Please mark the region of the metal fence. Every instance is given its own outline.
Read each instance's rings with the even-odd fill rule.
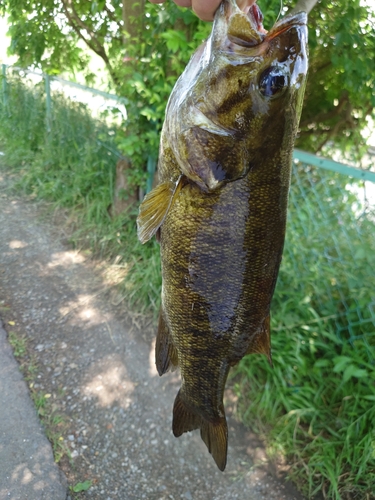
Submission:
[[[297,293],[301,301],[310,312],[310,322],[326,320],[334,324],[334,331],[343,340],[347,340],[355,347],[357,341],[365,343],[370,361],[375,359],[375,172],[365,171],[300,151],[295,151],[292,184],[290,196],[288,226],[283,264],[281,269],[278,290],[288,290],[292,293]],[[291,318],[292,323],[298,318]]]
[[[339,338],[348,340],[354,347],[358,341],[365,343],[370,361],[375,361],[375,172],[362,170],[296,150],[294,154],[292,185],[290,195],[288,227],[285,251],[274,301],[277,307],[282,308],[287,303],[300,304],[298,311],[287,307],[283,323],[287,326],[306,324],[325,321],[330,322]],[[110,94],[42,74],[26,73],[21,70],[7,68],[3,64],[2,93],[0,100],[0,113],[5,120],[7,113],[15,113],[9,106],[8,91],[12,81],[11,74],[16,73],[33,87],[35,93],[44,94],[45,100],[32,102],[34,93],[20,95],[20,99],[28,99],[19,120],[27,123],[43,115],[48,130],[57,119],[54,97],[63,93],[67,98],[58,118],[60,123],[58,135],[54,138],[56,152],[62,141],[72,141],[72,148],[77,141],[82,141],[80,152],[88,144],[96,143],[107,151],[107,160],[113,165],[120,154],[116,146],[116,128],[112,113],[106,112],[109,108],[117,110],[117,119],[126,117],[126,101]],[[73,100],[80,103],[95,120],[88,121],[77,129]],[[301,310],[306,309],[306,315],[301,319]],[[31,133],[26,126],[25,133]]]
[[[53,104],[57,97],[63,96],[72,103],[80,104],[87,107],[90,111],[90,115],[99,123],[104,123],[110,128],[120,124],[127,118],[126,109],[127,100],[112,94],[57,77],[40,72],[2,64],[2,94],[1,99],[3,111],[10,113],[14,110],[9,109],[8,87],[13,78],[16,77],[35,92],[37,99],[37,94],[43,94],[45,105],[44,114],[46,130],[51,132],[51,127],[54,120],[54,111]],[[35,103],[29,102],[27,106],[32,111]],[[116,149],[114,152],[118,157],[120,154]],[[114,135],[109,129],[109,136]],[[110,139],[107,144],[114,143]],[[66,121],[71,121],[68,115]]]

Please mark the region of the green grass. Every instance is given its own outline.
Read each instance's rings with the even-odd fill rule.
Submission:
[[[26,352],[26,342],[25,338],[18,334],[17,332],[13,331],[9,331],[8,336],[8,338],[9,342],[13,349],[13,353],[15,357],[23,356]]]
[[[334,173],[316,170],[297,164],[292,181],[288,228],[284,255],[272,307],[272,336],[273,368],[261,357],[252,355],[244,358],[234,371],[239,403],[239,413],[243,420],[264,435],[270,455],[285,455],[291,464],[290,476],[310,499],[320,490],[328,499],[373,499],[375,490],[375,275],[374,212],[360,205],[348,186],[360,187],[360,183]]]
[[[87,481],[77,483],[77,484],[72,487],[71,486],[71,491],[74,492],[78,492],[87,491],[92,485],[92,481],[88,480],[85,480]]]
[[[320,491],[328,499],[340,500],[375,499],[375,274],[374,213],[360,204],[348,185],[361,189],[361,184],[338,174],[326,172],[303,165],[294,165],[286,246],[272,309],[272,339],[274,367],[270,368],[263,356],[246,356],[234,370],[232,379],[239,397],[239,416],[264,436],[270,455],[284,455],[290,463],[290,476],[311,499]],[[125,275],[120,287],[125,301],[143,312],[158,311],[161,285],[159,249],[155,241],[143,246],[137,240],[135,225],[137,206],[113,219],[107,214],[112,198],[116,159],[114,137],[115,130],[93,119],[85,106],[69,102],[61,96],[53,96],[53,116],[51,134],[46,134],[43,87],[31,88],[16,79],[8,86],[8,108],[0,107],[0,140],[4,147],[6,165],[19,177],[18,188],[38,199],[48,200],[52,207],[67,209],[73,244],[78,248],[89,249],[96,255],[116,262]],[[39,411],[45,412],[43,405],[48,403],[42,397]],[[57,453],[61,440],[53,438]]]
[[[362,499],[374,492],[375,478],[375,373],[373,364],[365,361],[368,350],[361,340],[353,346],[340,340],[329,325],[323,321],[274,332],[272,341],[274,368],[270,367],[264,358],[257,356],[246,356],[236,369],[235,388],[239,397],[239,412],[246,423],[255,428],[264,436],[270,454],[287,456],[292,466],[289,476],[298,483],[303,492],[312,498],[318,491],[324,491],[329,499],[352,498]]]

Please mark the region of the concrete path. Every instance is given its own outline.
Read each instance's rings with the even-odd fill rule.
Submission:
[[[20,372],[18,364],[14,358],[13,353],[6,339],[6,333],[0,322],[0,500],[65,500],[67,495],[67,486],[65,477],[59,468],[54,462],[51,446],[42,428],[33,403],[30,398],[29,392]]]

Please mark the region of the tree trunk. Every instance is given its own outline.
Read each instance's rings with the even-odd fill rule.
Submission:
[[[122,12],[123,21],[123,25],[125,32],[132,36],[138,36],[141,32],[141,27],[143,23],[144,9],[145,0],[123,0],[122,5],[123,5]],[[139,22],[134,22],[137,20]]]
[[[296,5],[292,10],[288,12],[288,14],[295,13],[302,11],[307,13],[308,15],[318,1],[319,0],[298,0],[297,4]]]

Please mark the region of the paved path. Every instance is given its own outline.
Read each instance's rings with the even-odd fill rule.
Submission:
[[[7,306],[5,325],[10,317],[14,321],[17,332],[27,336],[30,353],[35,355],[38,367],[34,387],[43,393],[48,393],[55,413],[64,417],[63,442],[71,451],[71,464],[66,458],[59,462],[71,486],[87,479],[92,481],[91,489],[74,497],[103,500],[178,500],[292,500],[302,498],[290,488],[280,483],[261,467],[254,468],[254,451],[259,445],[251,434],[229,414],[229,452],[227,470],[220,473],[197,433],[188,433],[176,440],[171,433],[172,405],[179,386],[178,374],[169,374],[159,379],[154,366],[153,332],[139,324],[140,319],[124,311],[124,303],[114,306],[115,300],[108,287],[109,269],[86,258],[84,253],[73,251],[62,242],[64,232],[51,222],[40,220],[40,210],[34,203],[21,200],[1,190],[2,175],[0,170],[0,303]],[[61,500],[64,488],[53,462],[51,451],[42,435],[25,388],[14,365],[8,347],[0,347],[9,367],[1,359],[0,462],[0,500],[11,498]],[[32,496],[38,484],[42,485],[45,478],[52,478],[48,488],[55,488],[54,492]],[[19,493],[23,476],[32,480],[22,483],[25,493]],[[11,461],[9,448],[18,452]],[[11,397],[11,403],[3,402],[4,397]],[[44,479],[37,483],[39,470]],[[13,390],[10,385],[12,381],[17,388]]]

